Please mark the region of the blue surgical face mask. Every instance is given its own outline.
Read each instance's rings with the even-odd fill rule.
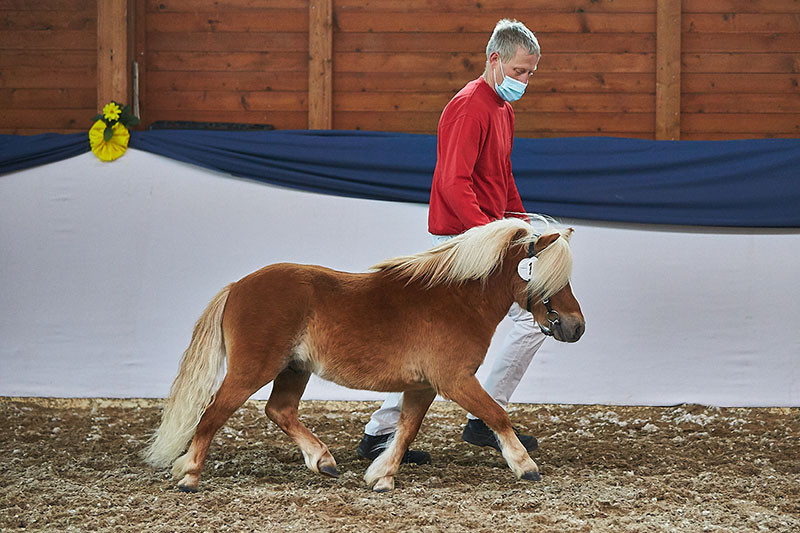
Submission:
[[[517,101],[523,96],[527,86],[527,83],[523,83],[515,79],[504,74],[501,60],[499,60],[500,68],[503,79],[501,84],[497,85],[496,75],[493,69],[493,73],[495,80],[494,86],[496,91],[501,98],[506,101],[511,102]]]

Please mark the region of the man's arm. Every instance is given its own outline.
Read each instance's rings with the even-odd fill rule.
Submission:
[[[485,133],[476,119],[463,115],[448,123],[441,125],[438,137],[438,161],[443,200],[466,228],[485,224],[491,221],[481,209],[473,188],[473,173]]]

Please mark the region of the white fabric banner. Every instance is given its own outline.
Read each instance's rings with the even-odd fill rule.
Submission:
[[[334,197],[289,190],[223,175],[133,149],[113,163],[102,163],[89,153],[61,162],[0,176],[0,302],[0,395],[74,397],[165,397],[198,316],[221,287],[267,264],[283,261],[318,264],[342,270],[362,271],[384,258],[418,251],[430,245],[426,230],[427,206]],[[563,221],[577,229],[571,242],[575,257],[573,287],[587,320],[587,332],[577,344],[560,344],[549,338],[535,358],[511,402],[671,405],[685,402],[727,406],[800,406],[800,285],[797,281],[800,252],[800,230],[745,231],[591,223],[586,221]],[[381,393],[348,390],[312,377],[305,399],[380,399]],[[479,377],[484,375],[509,324],[502,322]],[[269,385],[254,397],[267,398]]]

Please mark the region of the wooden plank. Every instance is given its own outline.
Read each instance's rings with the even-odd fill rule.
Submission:
[[[332,0],[310,0],[309,6],[308,63],[309,80],[308,85],[308,129],[331,129],[333,122],[333,91],[332,87],[333,73],[333,26],[332,17],[333,13]]]
[[[567,132],[553,131],[541,131],[537,130],[529,131],[524,131],[516,130],[515,138],[550,138],[599,136],[602,137],[624,137],[629,138],[652,139],[652,134],[649,132],[631,132],[619,131],[621,132],[607,131],[598,132],[596,131],[571,131]]]
[[[682,6],[684,13],[718,13],[722,12],[731,13],[777,13],[796,14],[800,13],[800,0],[683,0]]]
[[[681,0],[657,0],[656,89],[655,116],[655,139],[660,140],[678,140],[680,136],[680,108],[681,88],[680,84],[681,66]]]
[[[703,92],[712,94],[729,93],[759,93],[766,94],[775,93],[779,94],[790,93],[800,96],[800,75],[791,73],[771,74],[758,73],[740,74],[710,73],[683,73],[682,78],[682,92],[687,93],[699,93]]]
[[[800,31],[800,17],[795,13],[793,17],[778,13],[771,14],[753,13],[730,13],[726,12],[709,14],[703,13],[696,14],[692,13],[683,15],[682,31],[687,32],[712,33],[722,33],[726,32],[745,33],[767,32],[772,33],[790,33]]]
[[[254,52],[271,51],[308,52],[308,34],[301,32],[262,32],[240,33],[200,32],[152,32],[147,35],[148,49],[154,51],[195,51],[218,52],[247,51]]]
[[[146,9],[150,12],[211,12],[251,10],[258,11],[266,9],[293,9],[304,10],[308,9],[309,0],[146,0]]]
[[[477,14],[469,10],[463,10],[458,12],[431,12],[422,17],[419,13],[395,12],[381,13],[378,17],[374,13],[343,11],[336,14],[337,28],[344,32],[484,32],[488,38],[497,21],[508,16],[508,12],[486,12]],[[527,9],[515,11],[514,17],[529,24],[533,32],[616,33],[650,33],[655,31],[655,13],[610,14],[606,13],[544,13]]]
[[[524,98],[513,105],[516,113],[527,112],[602,112],[625,113],[629,112],[650,113],[654,112],[654,98],[648,94],[570,94],[546,93],[542,94],[532,93],[533,98]],[[384,112],[393,111],[406,112],[410,111],[415,112],[421,111],[440,112],[448,102],[452,95],[440,93],[383,93],[337,92],[334,109],[338,111],[369,111]]]
[[[516,117],[516,131],[546,131],[567,133],[573,131],[602,133],[613,132],[653,133],[654,117],[652,113],[518,113]],[[440,112],[342,112],[335,113],[334,124],[335,129],[358,129],[374,131],[435,131]]]
[[[391,53],[381,54],[351,53],[336,53],[334,57],[334,72],[425,72],[433,72],[444,71],[456,73],[467,73],[476,77],[483,71],[485,63],[485,53]],[[640,53],[636,54],[566,54],[553,53],[543,55],[538,67],[540,72],[548,71],[554,72],[655,72],[655,54]]]
[[[45,70],[54,69],[83,67],[84,68],[92,68],[96,64],[97,54],[96,50],[86,51],[81,50],[69,51],[59,54],[55,54],[45,50],[28,51],[20,50],[4,50],[2,58],[3,68],[24,67],[31,67]]]
[[[239,53],[235,52],[226,53],[206,52],[151,52],[147,54],[150,71],[170,71],[193,72],[220,71],[234,72],[239,71],[276,71],[280,72],[297,71],[307,71],[308,65],[308,57],[307,53],[283,52],[264,52],[260,53],[246,52]]]
[[[81,11],[96,13],[96,0],[38,0],[34,1],[28,0],[0,0],[0,10],[31,11],[58,11],[62,12]]]
[[[286,9],[266,9],[259,12],[226,12],[222,11],[214,12],[162,13],[148,14],[147,19],[148,31],[155,32],[302,32],[308,32],[308,10]]]
[[[800,73],[800,54],[778,53],[749,54],[733,53],[698,53],[694,54],[682,54],[682,72],[687,73],[740,73],[747,75],[754,73]]]
[[[88,131],[92,124],[91,118],[98,112],[93,104],[92,107],[83,109],[7,109],[2,111],[2,123],[11,127],[18,127],[44,129],[51,131],[67,130],[76,131]]]
[[[305,129],[307,124],[307,111],[211,111],[181,110],[160,110],[151,113],[147,119],[146,126],[158,120],[177,121],[220,122],[226,122],[256,124],[269,124],[274,126],[278,129]]]
[[[129,73],[127,1],[113,0],[98,0],[97,8],[98,12],[97,26],[98,30],[97,43],[97,109],[102,109],[105,104],[112,100],[127,104],[130,97]]]
[[[475,33],[433,33],[407,32],[365,33],[343,32],[337,34],[334,44],[334,52],[341,52],[453,52],[480,51],[485,49],[488,38],[487,32]],[[545,55],[554,52],[618,53],[639,52],[655,53],[655,35],[644,33],[628,33],[624,34],[612,33],[555,33],[537,32],[536,36]]]
[[[55,50],[59,51],[70,50],[77,50],[96,51],[97,36],[96,31],[84,31],[60,30],[58,31],[6,31],[0,32],[0,49],[5,50]]]
[[[689,93],[682,96],[682,113],[751,113],[755,114],[784,113],[791,113],[800,114],[800,99],[797,94],[769,94],[747,93],[725,94],[703,94]]]
[[[94,65],[83,67],[61,68],[44,69],[39,67],[8,67],[4,65],[0,72],[0,87],[24,89],[29,88],[87,88],[96,89],[96,69]]]
[[[7,88],[0,89],[0,109],[69,109],[78,108],[82,109],[93,107],[96,102],[96,88],[29,89]]]
[[[483,0],[467,3],[462,0],[405,0],[401,3],[394,0],[337,0],[335,7],[337,11],[361,11],[375,13],[405,11],[413,13],[444,12],[452,13],[469,11],[474,13],[489,12],[506,12],[505,17],[513,16],[519,18],[516,14],[523,6],[526,11],[535,10],[542,13],[557,12],[573,13],[582,12],[623,13],[654,13],[653,0],[560,0],[556,3],[552,0],[527,0],[523,3],[518,0]]]
[[[360,72],[339,72],[334,79],[334,92],[390,92],[394,93],[413,92],[440,92],[451,96],[479,74],[471,76],[451,72],[410,73],[404,72]],[[655,94],[655,80],[652,73],[610,73],[553,72],[539,71],[531,80],[528,91],[532,94],[538,94],[546,92],[560,92],[575,93],[586,92],[595,93],[606,92]]]
[[[227,91],[162,91],[152,90],[148,92],[149,111],[165,110],[220,111],[307,111],[308,107],[307,103],[308,97],[307,93],[294,91],[251,92]]]
[[[19,30],[24,31],[34,31],[83,30],[96,31],[96,19],[93,12],[89,11],[0,11],[0,29],[7,31]]]
[[[734,113],[715,113],[711,114],[695,113],[685,113],[682,118],[682,128],[684,132],[692,132],[696,133],[709,132],[721,133],[725,132],[738,133],[742,132],[764,134],[791,133],[800,138],[800,114]]]
[[[148,89],[155,91],[173,90],[188,91],[296,91],[307,93],[308,74],[304,71],[246,72],[216,72],[211,76],[188,76],[183,73],[164,71],[148,72]]]
[[[541,113],[517,113],[515,122],[517,131],[548,131],[557,132],[590,131],[600,134],[614,132],[648,133],[652,136],[654,129],[654,113],[630,113],[566,112],[550,113],[545,112]]]
[[[718,132],[702,132],[698,133],[691,132],[682,134],[682,140],[741,140],[745,139],[782,138],[797,138],[797,135],[792,133],[779,133],[771,132],[767,133],[727,132],[722,133]]]
[[[800,52],[800,32],[784,33],[760,33],[756,34],[730,33],[691,33],[683,33],[682,40],[682,49],[684,53],[736,52],[754,53],[763,52],[787,52],[796,53]]]

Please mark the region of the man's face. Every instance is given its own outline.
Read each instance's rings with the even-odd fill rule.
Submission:
[[[528,51],[522,47],[518,46],[514,56],[508,62],[502,61],[502,70],[504,75],[515,79],[523,83],[527,84],[537,67],[540,56],[528,53]],[[497,75],[497,83],[502,83],[502,77],[500,74],[500,57],[497,52],[493,52],[490,56],[490,62]]]

